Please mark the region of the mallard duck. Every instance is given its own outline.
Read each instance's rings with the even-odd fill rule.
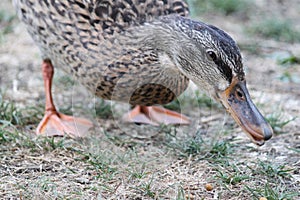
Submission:
[[[210,93],[216,100],[221,102],[234,119],[257,145],[261,145],[272,136],[272,129],[253,103],[247,89],[241,54],[234,40],[222,30],[212,25],[190,19],[187,4],[181,0],[67,0],[63,1],[47,0],[40,1],[32,0],[14,0],[14,4],[20,18],[26,25],[28,31],[41,50],[43,59],[42,67],[46,96],[45,116],[37,128],[37,134],[62,135],[66,133],[73,137],[82,136],[84,131],[78,131],[78,127],[88,128],[93,125],[90,121],[67,116],[57,111],[53,103],[51,93],[51,84],[54,66],[59,67],[76,78],[94,94],[104,99],[127,102],[136,106],[133,111],[124,116],[126,121],[145,123],[187,124],[190,120],[183,115],[153,105],[168,103],[185,91],[191,79],[200,89]],[[67,124],[75,120],[76,124]]]

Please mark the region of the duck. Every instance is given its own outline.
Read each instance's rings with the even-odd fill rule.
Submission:
[[[271,127],[252,101],[246,85],[246,78],[241,53],[235,41],[226,32],[215,26],[190,18],[188,4],[182,0],[69,0],[61,1],[45,0],[41,1],[29,0],[13,0],[15,8],[20,19],[25,25],[29,33],[41,51],[42,63],[42,70],[45,92],[45,114],[35,133],[50,136],[68,135],[72,137],[82,137],[93,124],[89,120],[66,115],[57,111],[53,101],[51,88],[54,71],[54,67],[58,67],[76,78],[81,84],[98,97],[108,100],[126,102],[136,107],[122,117],[125,121],[135,123],[156,124],[190,124],[190,119],[184,115],[158,106],[171,102],[186,90],[190,81],[196,84],[200,91],[207,92],[227,110],[236,122],[255,144],[261,145],[272,137],[273,131]]]

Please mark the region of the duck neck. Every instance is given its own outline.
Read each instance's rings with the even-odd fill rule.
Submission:
[[[198,69],[205,67],[206,57],[206,51],[195,43],[195,38],[200,39],[198,34],[196,36],[196,29],[199,34],[199,30],[203,27],[201,27],[201,22],[196,22],[190,19],[178,16],[165,16],[151,22],[146,23],[141,27],[135,29],[132,34],[135,38],[130,41],[133,41],[141,47],[139,48],[155,49],[156,52],[161,55],[167,55],[172,63],[174,64],[177,71],[179,71],[188,78],[195,82],[201,83],[203,87],[209,87],[207,78],[200,73],[205,69]],[[201,29],[204,31],[203,36],[205,36],[205,30]],[[198,70],[195,70],[195,66],[197,66]]]
[[[179,16],[164,16],[151,22],[145,23],[145,25],[136,32],[138,37],[143,40],[140,42],[146,47],[151,47],[158,50],[174,56],[176,55],[184,49],[185,50],[189,49],[193,44],[190,37],[191,29],[190,24],[192,20]]]

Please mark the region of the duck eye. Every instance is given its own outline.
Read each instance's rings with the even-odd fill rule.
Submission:
[[[208,56],[214,61],[217,59],[217,55],[212,51],[210,50],[208,51],[207,52]]]

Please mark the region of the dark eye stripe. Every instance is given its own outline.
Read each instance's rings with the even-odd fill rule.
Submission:
[[[214,61],[217,66],[219,70],[224,76],[229,83],[231,83],[233,75],[232,76],[232,71],[230,67],[224,62],[222,61],[224,60],[218,59]]]

